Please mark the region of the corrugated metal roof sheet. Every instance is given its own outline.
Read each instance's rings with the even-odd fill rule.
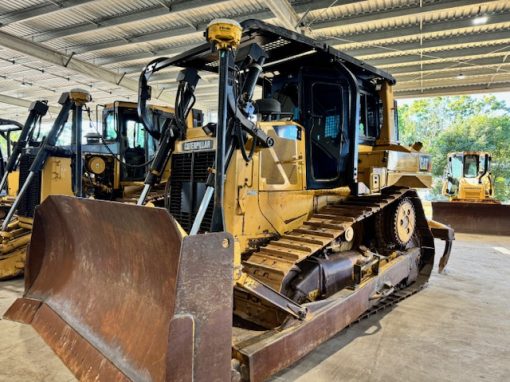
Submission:
[[[377,0],[350,2],[338,5],[336,1],[292,0],[313,36],[331,41],[340,48],[371,60],[394,60],[380,65],[397,73],[407,73],[402,82],[433,73],[435,78],[441,73],[451,77],[457,66],[467,68],[473,81],[484,78],[508,62],[508,53],[497,49],[510,43],[510,1],[414,0]],[[42,41],[43,45],[68,55],[77,50],[76,58],[101,65],[118,73],[129,72],[129,78],[137,79],[137,70],[153,58],[201,43],[203,27],[211,20],[220,17],[244,19],[253,15],[264,15],[268,22],[281,26],[285,23],[273,16],[264,0],[209,1],[205,0],[174,1],[180,11],[168,10],[160,0],[105,0],[87,1],[60,9],[49,0],[19,0],[15,1],[0,1],[0,18],[19,19],[1,26],[0,30],[30,40]],[[0,78],[0,93],[31,99],[46,96],[55,102],[59,93],[73,87],[88,87],[98,102],[117,97],[135,97],[134,92],[21,54],[8,49],[0,49],[0,74],[6,78]],[[49,6],[53,11],[23,19],[26,10]],[[0,108],[0,116],[19,112],[19,107]],[[490,17],[486,24],[472,25],[474,18],[485,15]],[[463,56],[439,57],[445,52],[452,54],[458,51]],[[420,82],[421,89],[433,80]],[[186,33],[174,35],[176,29]],[[445,79],[445,88],[452,82]],[[193,33],[191,26],[199,28]],[[420,57],[424,53],[430,57]],[[14,64],[5,60],[15,60]]]

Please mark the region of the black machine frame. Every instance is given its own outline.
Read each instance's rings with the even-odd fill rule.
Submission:
[[[181,73],[195,72],[192,90],[197,85],[199,71],[218,73],[220,94],[218,109],[218,123],[217,146],[216,173],[224,175],[234,146],[243,150],[242,138],[232,141],[232,133],[222,132],[230,129],[229,122],[233,117],[246,134],[252,135],[259,146],[269,147],[274,143],[248,119],[249,112],[233,94],[235,83],[232,72],[238,70],[248,77],[256,72],[251,90],[252,96],[255,82],[262,86],[264,94],[270,94],[271,78],[283,73],[296,73],[296,67],[313,67],[317,76],[317,67],[335,72],[330,78],[343,81],[347,92],[346,97],[342,97],[348,105],[347,123],[340,126],[342,132],[338,146],[341,152],[336,165],[338,175],[332,179],[317,179],[312,176],[307,175],[307,188],[312,189],[334,188],[342,186],[349,186],[354,194],[358,194],[358,159],[360,100],[360,92],[371,87],[377,91],[383,81],[394,84],[396,80],[389,74],[339,51],[325,44],[291,31],[256,20],[246,20],[240,24],[243,31],[240,44],[235,53],[228,50],[215,49],[214,43],[206,43],[172,58],[159,58],[150,62],[142,72],[139,82],[138,107],[139,116],[148,130],[154,130],[147,105],[151,95],[151,88],[148,84],[153,74],[169,66],[176,66],[185,68]],[[222,217],[214,217],[222,214],[222,184],[222,180],[211,180],[208,184],[215,190],[215,209],[219,212],[213,214],[212,231],[223,230]],[[297,121],[304,125],[308,139],[312,128],[304,112],[310,107],[300,89],[300,104],[302,120]],[[247,59],[255,57],[261,58],[258,71],[249,72],[254,66],[244,65]],[[307,174],[313,174],[311,155],[307,155]],[[182,132],[175,135],[171,147],[177,138],[186,135]],[[303,77],[301,70],[296,75]]]

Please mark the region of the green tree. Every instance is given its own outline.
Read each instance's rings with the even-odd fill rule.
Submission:
[[[400,139],[402,143],[407,144],[417,141],[424,143],[424,150],[432,154],[433,173],[437,178],[433,192],[440,194],[439,179],[443,172],[446,165],[447,153],[455,151],[489,151],[493,157],[493,171],[496,181],[496,198],[503,200],[510,200],[510,108],[502,101],[497,100],[494,96],[485,96],[481,98],[466,96],[456,96],[454,97],[438,97],[418,100],[399,109],[399,121]]]

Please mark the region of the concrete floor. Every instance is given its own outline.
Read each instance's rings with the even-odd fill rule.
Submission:
[[[296,364],[273,378],[273,382],[292,381],[417,381],[510,381],[510,243],[510,237],[495,237],[458,234],[447,273],[440,275],[435,271],[427,288],[418,294],[402,302],[394,308],[374,316],[337,335]],[[29,326],[2,320],[0,324],[0,374],[0,381],[75,381],[74,377]],[[22,291],[23,286],[22,279],[0,283],[0,312],[4,311]]]

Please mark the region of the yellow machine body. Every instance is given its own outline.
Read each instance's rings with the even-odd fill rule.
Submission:
[[[120,161],[115,159],[109,152],[99,152],[89,151],[84,158],[84,166],[92,175],[104,178],[107,174],[110,180],[107,184],[94,182],[91,178],[84,180],[93,186],[97,186],[105,192],[113,193],[117,195],[117,199],[134,202],[143,187],[143,177],[135,180],[127,178],[124,174],[123,167]],[[123,123],[120,114],[126,111],[132,113],[136,113],[137,104],[133,102],[117,101],[105,105],[103,111],[103,126],[108,124],[107,116],[110,114],[115,115],[113,123],[117,125],[115,129],[122,128],[118,125]],[[150,108],[152,113],[164,116],[172,115],[174,112],[174,108],[158,105],[151,105]],[[170,174],[170,168],[168,164],[165,168],[161,177],[162,182],[159,186],[159,190],[164,189],[164,183]],[[188,126],[193,127],[194,125],[193,116],[191,112],[186,121]],[[143,127],[140,121],[136,122],[132,119],[127,119],[131,122],[141,131],[143,131]],[[107,136],[108,132],[103,128],[103,136]],[[153,138],[149,138],[149,146]],[[153,194],[157,197],[157,191]],[[122,142],[123,146],[127,142]]]
[[[72,183],[72,174],[71,159],[69,158],[55,157],[49,157],[41,173],[41,202],[45,200],[50,195],[64,195],[73,196]]]
[[[449,230],[439,225],[429,226],[416,188],[431,186],[431,158],[416,144],[409,148],[398,144],[391,76],[297,34],[256,20],[247,20],[242,34],[236,23],[220,21],[210,24],[206,33],[207,43],[178,58],[177,66],[192,70],[180,72],[181,92],[193,92],[190,78],[201,68],[219,72],[218,124],[180,131],[168,153],[170,174],[165,190],[165,209],[51,195],[36,212],[33,238],[42,244],[31,249],[26,292],[6,313],[7,318],[30,323],[79,378],[89,380],[220,381],[237,380],[264,381],[335,334],[397,290],[408,295],[420,290],[429,278],[434,264],[434,237],[431,229],[444,232]],[[358,135],[359,118],[364,113],[368,132],[368,101],[373,102],[375,134]],[[261,102],[251,102],[254,87],[265,79],[265,70],[273,82]],[[103,164],[97,158],[88,162],[92,171],[102,172]],[[310,97],[296,105],[291,96]],[[60,230],[44,229],[51,221]],[[282,110],[283,101],[292,104],[289,110]],[[236,93],[233,87],[242,84],[242,91]],[[327,97],[332,87],[336,96]]]
[[[16,170],[11,172],[8,176],[8,190],[7,195],[10,197],[15,197],[17,193],[18,189],[19,179],[19,172],[20,171]]]
[[[316,211],[330,203],[349,196],[351,192],[348,187],[325,190],[307,190],[306,185],[305,149],[306,145],[304,136],[300,139],[288,139],[279,137],[274,128],[282,127],[293,128],[302,132],[303,127],[293,121],[281,120],[280,121],[260,122],[258,126],[275,141],[274,147],[256,151],[251,161],[247,163],[237,151],[228,169],[225,186],[225,219],[228,232],[232,234],[239,243],[236,265],[244,252],[257,249],[260,241],[277,235],[281,235],[303,224]],[[359,180],[364,184],[363,189],[367,194],[377,195],[385,188],[394,187],[429,188],[432,182],[430,154],[419,152],[411,147],[403,146],[394,141],[380,145],[371,146],[359,145]],[[196,128],[188,131],[187,140],[176,145],[175,156],[189,152],[183,149],[191,142],[196,147],[205,147],[213,152],[216,148],[215,143],[202,129]],[[390,125],[386,124],[380,134],[390,136],[389,131]],[[390,92],[388,104],[393,108],[393,99]],[[384,91],[389,91],[392,87],[384,87]],[[211,140],[210,145],[204,143]],[[248,147],[253,143],[247,142]]]
[[[258,127],[276,141],[274,147],[257,150],[248,164],[239,152],[235,153],[228,170],[225,185],[225,220],[228,232],[236,238],[235,268],[240,270],[242,254],[258,250],[260,243],[276,236],[280,236],[299,227],[315,213],[328,204],[344,199],[352,194],[348,187],[325,190],[310,190],[306,189],[305,139],[286,139],[278,136],[274,128],[284,127],[302,130],[302,126],[292,121],[282,120],[259,123]],[[360,145],[359,179],[365,186],[361,188],[368,194],[378,195],[385,188],[396,187],[429,188],[432,181],[430,155],[393,142],[379,146]],[[213,152],[216,148],[215,143],[201,128],[188,131],[187,140],[176,145],[174,157],[187,153],[183,148],[191,143],[196,147],[205,147]],[[393,98],[389,103],[393,106]],[[248,147],[253,143],[247,142]]]

